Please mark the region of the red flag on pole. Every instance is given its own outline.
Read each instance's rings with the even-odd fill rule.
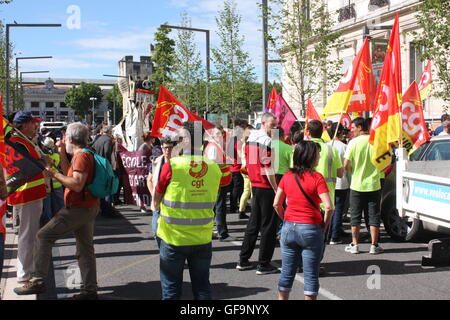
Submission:
[[[182,129],[182,122],[193,121],[201,121],[206,131],[215,127],[215,125],[209,122],[187,109],[163,86],[160,87],[158,100],[152,128],[151,135],[157,137],[161,137],[175,135],[177,130]]]
[[[2,168],[0,168],[2,171],[0,174],[3,174],[3,169],[5,166],[5,157],[4,136],[4,127],[2,103],[2,96],[0,96],[0,121],[1,119],[0,128],[0,160]],[[6,234],[6,201],[1,201],[0,199],[0,234]]]
[[[343,113],[342,115],[339,123],[348,129],[351,129],[352,120],[349,114],[347,113]]]
[[[297,119],[297,118],[287,103],[281,95],[277,95],[277,99],[273,107],[273,113],[277,118],[279,122],[280,127],[283,128],[284,132],[287,134],[289,133],[292,126]]]
[[[275,85],[272,89],[271,95],[269,97],[268,103],[267,105],[266,112],[270,112],[273,113],[274,111],[275,104],[277,100],[278,94],[276,90]]]
[[[432,75],[431,62],[432,61],[428,60],[427,65],[422,75],[420,83],[418,86],[418,89],[420,92],[421,99],[423,100],[427,99],[432,90]]]
[[[317,120],[323,123],[323,121],[319,114],[318,114],[311,101],[309,97],[308,100],[308,104],[306,113],[305,126],[306,129],[310,120]],[[324,132],[322,136],[322,139],[325,141],[330,141],[331,139],[325,127],[324,128]]]

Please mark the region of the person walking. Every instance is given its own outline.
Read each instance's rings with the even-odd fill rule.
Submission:
[[[61,163],[62,173],[56,172],[49,167],[45,170],[45,174],[51,178],[59,181],[66,187],[64,196],[65,208],[61,209],[38,233],[36,239],[33,274],[33,278],[23,286],[14,289],[15,293],[19,295],[39,294],[46,291],[45,281],[47,277],[52,254],[52,248],[56,241],[72,233],[74,234],[76,241],[78,263],[82,280],[81,293],[73,296],[73,300],[97,300],[97,281],[96,262],[93,239],[95,219],[99,211],[100,202],[98,198],[94,197],[86,187],[93,181],[95,174],[95,163],[93,155],[89,152],[82,152],[88,146],[89,129],[81,123],[73,123],[68,126],[64,142],[59,142],[59,152],[61,156]],[[67,154],[74,155],[71,164],[67,158]]]
[[[251,214],[246,229],[239,257],[239,261],[236,268],[241,271],[253,269],[254,265],[249,260],[253,254],[259,233],[261,232],[260,249],[256,274],[263,275],[278,272],[278,269],[271,264],[276,242],[276,233],[278,217],[273,208],[273,202],[277,186],[275,175],[273,168],[273,148],[271,136],[272,132],[277,126],[277,118],[271,113],[264,113],[261,120],[261,129],[251,131],[250,135],[246,143],[245,152],[247,170],[252,187],[252,193]]]
[[[218,195],[216,204],[214,209],[216,226],[220,241],[233,241],[236,239],[230,236],[228,230],[226,218],[227,214],[227,208],[226,203],[227,195],[231,190],[232,176],[230,170],[230,165],[226,162],[228,162],[227,156],[222,147],[224,145],[223,140],[224,138],[223,127],[217,125],[212,131],[210,140],[204,151],[204,155],[209,159],[217,163],[222,171],[222,177],[220,183],[220,189]]]
[[[249,124],[245,129],[243,134],[242,141],[241,151],[242,159],[241,172],[243,177],[244,183],[244,187],[243,192],[240,199],[239,208],[239,215],[240,219],[246,219],[250,218],[246,215],[248,201],[251,197],[251,184],[250,180],[248,176],[248,171],[246,167],[245,154],[245,146],[249,136],[254,127]]]
[[[32,277],[34,247],[36,236],[40,226],[40,220],[43,209],[43,200],[46,196],[46,189],[44,176],[42,172],[27,182],[19,188],[15,192],[8,197],[8,205],[13,206],[13,216],[19,220],[18,233],[17,279],[19,283],[27,284]],[[36,137],[41,119],[37,118],[33,118],[31,112],[20,111],[16,113],[13,122],[14,126],[24,135],[22,136],[14,132],[10,140],[21,154],[41,162],[44,168],[45,164],[43,153],[36,144],[31,141]],[[8,153],[6,156],[6,162],[14,163],[14,154]]]
[[[288,300],[293,284],[298,266],[301,260],[303,261],[304,283],[304,290],[305,300],[316,300],[319,290],[319,270],[324,248],[324,237],[333,215],[333,204],[329,193],[327,184],[322,174],[314,170],[320,160],[320,147],[317,143],[310,141],[303,141],[296,145],[294,153],[294,167],[284,175],[279,185],[273,205],[278,214],[284,222],[281,234],[281,241],[282,269],[278,284],[278,300]],[[320,210],[320,202],[324,203],[325,212],[323,217]],[[287,207],[285,211],[283,204],[287,198]]]
[[[191,277],[193,295],[195,300],[212,300],[211,286],[209,279],[209,275],[212,256],[212,237],[214,221],[214,209],[220,184],[222,173],[218,165],[203,155],[202,150],[202,142],[204,131],[202,127],[197,126],[195,122],[186,122],[180,132],[180,146],[184,151],[182,156],[174,157],[168,162],[163,165],[158,183],[155,189],[154,204],[155,210],[160,210],[161,215],[158,221],[157,236],[161,239],[160,248],[160,274],[163,300],[180,299],[182,293],[183,277],[183,271],[186,259]]]
[[[352,125],[352,130],[354,138],[349,143],[345,155],[344,165],[347,171],[352,172],[352,179],[350,187],[350,209],[352,236],[352,242],[344,250],[353,254],[359,254],[359,240],[362,211],[367,207],[368,213],[371,238],[370,254],[378,254],[384,251],[378,243],[381,218],[380,209],[381,192],[380,173],[372,163],[373,146],[369,142],[369,131],[371,120],[360,117],[353,120]]]
[[[112,126],[103,126],[101,130],[101,135],[97,137],[92,145],[92,149],[99,155],[106,159],[112,164],[113,160],[113,153],[115,149],[112,137]],[[100,200],[101,206],[100,214],[104,217],[109,218],[120,218],[121,216],[120,212],[112,206],[112,196],[108,196]]]

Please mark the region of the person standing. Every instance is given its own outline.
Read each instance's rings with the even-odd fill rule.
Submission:
[[[306,300],[316,300],[319,290],[319,270],[324,248],[324,236],[333,215],[333,206],[324,177],[319,173],[313,170],[318,164],[320,156],[320,147],[317,143],[310,141],[302,141],[295,147],[293,168],[283,176],[278,188],[273,205],[277,212],[284,222],[281,234],[281,241],[282,269],[278,285],[278,300],[288,300],[299,263],[303,260],[304,284],[304,294]],[[323,218],[320,213],[320,202],[324,203],[325,213]],[[287,208],[284,210],[284,203],[287,198]]]
[[[442,132],[437,135],[440,136],[446,136],[450,135],[450,120],[448,120],[444,122],[442,126],[443,128]]]
[[[239,210],[239,217],[242,219],[246,219],[250,218],[246,215],[248,201],[251,197],[251,183],[248,176],[248,171],[246,167],[245,154],[245,146],[249,136],[254,127],[248,124],[244,131],[242,139],[241,155],[245,155],[242,158],[241,172],[243,177],[244,183],[244,187],[243,192],[240,199]]]
[[[186,122],[180,132],[180,146],[184,151],[183,155],[171,158],[169,162],[164,164],[155,190],[154,203],[155,210],[160,210],[161,215],[158,221],[157,236],[161,239],[160,248],[160,274],[163,300],[180,299],[182,291],[184,263],[187,259],[192,285],[194,300],[208,300],[212,298],[209,274],[212,256],[212,237],[214,221],[214,213],[213,209],[216,201],[222,175],[220,168],[216,163],[203,156],[202,149],[202,142],[204,131],[202,127],[196,126],[195,122]]]
[[[352,179],[350,187],[350,208],[352,235],[352,242],[344,250],[354,254],[360,253],[359,248],[359,240],[362,211],[367,207],[369,219],[370,232],[372,241],[369,253],[374,254],[382,253],[383,249],[378,245],[380,222],[381,222],[380,211],[381,190],[380,173],[372,163],[373,146],[369,142],[369,131],[371,120],[360,117],[353,120],[352,125],[352,130],[354,138],[349,143],[345,155],[344,165],[347,171],[352,172]]]
[[[41,173],[35,177],[26,182],[23,186],[19,187],[15,192],[8,197],[8,205],[13,206],[13,215],[19,219],[18,240],[17,279],[19,283],[27,284],[31,278],[32,274],[34,247],[36,236],[40,226],[40,220],[43,209],[43,200],[46,196],[46,189],[44,175]],[[14,117],[13,124],[27,139],[22,136],[15,133],[11,136],[10,140],[22,154],[39,161],[45,166],[45,160],[41,159],[43,154],[39,147],[31,142],[36,136],[41,120],[32,116],[31,112],[20,111]],[[12,158],[15,155],[7,153],[6,158],[6,162],[15,162]]]
[[[223,128],[220,126],[216,126],[212,131],[210,140],[204,151],[205,157],[217,163],[222,171],[222,177],[220,183],[220,188],[214,210],[215,214],[215,220],[220,242],[221,241],[233,241],[236,239],[229,235],[227,225],[226,217],[227,213],[226,198],[231,189],[232,177],[230,170],[230,166],[227,162],[227,156],[222,147],[224,137]]]
[[[441,117],[441,126],[437,127],[433,133],[434,136],[437,136],[444,131],[444,122],[449,121],[450,121],[450,115],[448,114],[443,114]]]
[[[252,187],[252,195],[251,214],[246,229],[243,243],[241,248],[239,262],[235,268],[241,271],[248,270],[255,268],[249,260],[253,253],[257,240],[259,232],[261,232],[260,249],[256,274],[263,275],[278,272],[278,269],[271,264],[276,242],[276,233],[278,217],[273,208],[273,202],[277,186],[275,175],[273,168],[273,148],[271,136],[272,132],[277,126],[277,118],[271,113],[264,113],[261,120],[261,129],[251,131],[250,135],[246,143],[245,152],[247,170]]]
[[[95,219],[99,211],[100,202],[98,198],[94,197],[86,187],[93,181],[95,174],[95,161],[93,155],[89,152],[82,152],[88,146],[89,134],[89,129],[81,123],[73,123],[68,126],[64,142],[59,142],[59,150],[61,157],[61,163],[62,173],[56,172],[49,167],[45,170],[45,174],[51,178],[59,181],[66,187],[64,196],[65,208],[61,209],[38,233],[36,238],[33,277],[29,283],[13,290],[19,295],[39,294],[46,291],[45,281],[47,277],[52,254],[52,248],[56,241],[72,233],[75,235],[78,261],[82,280],[81,293],[73,296],[73,300],[97,300],[97,281],[96,262],[93,239]],[[72,163],[68,161],[67,154],[73,155]]]
[[[104,126],[101,130],[101,136],[97,137],[92,145],[92,149],[99,155],[106,159],[112,164],[113,155],[114,149],[114,145],[112,137],[112,126]],[[100,213],[103,217],[112,218],[118,218],[122,216],[119,211],[112,206],[112,196],[108,196],[100,200],[101,204],[101,208]]]

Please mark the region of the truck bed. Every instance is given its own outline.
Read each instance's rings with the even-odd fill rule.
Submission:
[[[439,177],[446,178],[450,178],[450,160],[445,160],[443,161],[410,161],[408,162],[406,171],[409,172]]]

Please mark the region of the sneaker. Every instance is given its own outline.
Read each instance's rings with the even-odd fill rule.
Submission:
[[[22,287],[20,287],[14,288],[14,292],[18,295],[25,295],[40,294],[45,292],[46,288],[44,283],[39,281],[26,281]]]
[[[351,243],[345,247],[345,252],[348,252],[354,254],[360,254],[358,245],[353,245],[355,244]]]
[[[254,265],[248,261],[241,261],[241,263],[240,261],[236,267],[236,269],[238,269],[240,271],[250,270],[254,268]]]
[[[343,242],[342,240],[338,239],[331,239],[329,243],[331,245],[335,245],[342,244]]]
[[[376,245],[372,244],[370,247],[369,255],[370,254],[379,254],[384,252],[383,248],[381,248],[378,244]]]
[[[219,241],[222,242],[228,242],[237,241],[237,239],[229,235],[228,236],[221,238],[223,237],[219,237]]]
[[[72,296],[71,300],[98,300],[98,294],[96,292],[92,292],[90,293],[83,293],[77,294],[73,296]]]
[[[262,275],[278,273],[279,271],[279,269],[275,267],[270,264],[266,266],[262,265],[258,265],[257,268],[256,274],[258,275]]]
[[[212,239],[219,239],[219,235],[218,231],[214,231],[213,230]]]
[[[239,214],[239,219],[249,219],[249,218],[245,213],[241,212]]]

